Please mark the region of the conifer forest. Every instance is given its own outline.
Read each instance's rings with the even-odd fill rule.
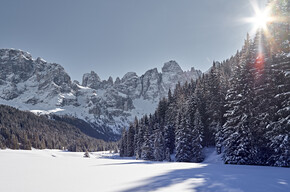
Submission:
[[[177,84],[174,91],[169,90],[168,97],[164,98],[159,102],[158,107],[154,113],[146,115],[139,119],[123,130],[122,137],[119,145],[121,156],[134,156],[138,159],[161,161],[165,160],[170,161],[174,159],[178,162],[202,162],[204,158],[202,151],[205,147],[214,146],[218,154],[222,154],[224,163],[229,164],[263,165],[289,167],[290,163],[290,70],[289,47],[289,16],[282,22],[273,22],[268,25],[267,30],[260,28],[252,38],[248,34],[243,46],[230,58],[221,62],[213,62],[212,67],[195,81],[188,82],[183,85]],[[271,1],[273,17],[280,18],[289,14],[289,1]]]

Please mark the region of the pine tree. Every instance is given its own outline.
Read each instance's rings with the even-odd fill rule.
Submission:
[[[159,103],[157,109],[157,111],[158,121],[162,128],[164,127],[165,121],[165,117],[168,105],[167,100],[168,99],[163,98]]]
[[[22,146],[23,144],[22,149],[27,150],[31,150],[31,144],[28,138],[27,133],[24,133],[23,136],[23,141]]]
[[[269,27],[269,32],[273,38],[269,42],[271,48],[271,52],[273,59],[271,66],[272,70],[271,77],[269,78],[273,79],[274,94],[273,99],[271,105],[274,110],[272,121],[268,124],[266,128],[266,132],[265,136],[268,141],[267,146],[270,152],[269,153],[267,161],[267,164],[277,166],[290,166],[290,138],[290,94],[290,69],[289,46],[289,18],[289,1],[271,1],[272,12],[271,13],[273,17],[280,19],[273,22]]]
[[[220,123],[219,122],[216,126],[215,142],[215,143],[217,154],[221,154],[222,153],[222,149],[223,137],[222,127]]]
[[[205,88],[204,89],[205,84],[201,81],[203,81],[204,77],[201,79],[197,80],[195,92],[196,101],[196,105],[197,109],[199,112],[201,117],[201,121],[203,125],[202,144],[202,146],[209,146],[211,142],[210,140],[209,142],[210,135],[209,130],[207,124],[208,116],[206,112],[206,100],[207,100]]]
[[[135,149],[136,159],[140,159],[141,157],[142,148],[141,148],[143,144],[144,140],[143,126],[141,124],[138,130],[138,133],[136,135],[136,147]]]
[[[154,145],[154,159],[157,161],[163,161],[165,159],[164,148],[164,139],[162,133],[159,131],[158,130],[155,134]]]
[[[176,137],[175,142],[176,140],[176,153],[175,158],[177,162],[190,162],[192,159],[192,145],[191,143],[192,139],[191,135],[192,136],[189,120],[189,116],[188,116],[186,111],[185,106],[184,106],[179,113],[177,119]]]
[[[207,110],[206,112],[208,117],[207,122],[209,122],[208,129],[208,145],[215,145],[215,135],[217,132],[218,125],[221,123],[222,110],[221,112],[222,98],[220,84],[220,80],[218,76],[218,72],[217,70],[216,63],[214,62],[209,74],[208,79],[208,99]]]
[[[129,127],[129,128],[127,132],[127,151],[126,149],[127,153],[127,156],[130,157],[134,156],[134,147],[135,149],[134,142],[134,137],[135,133],[134,126],[131,124]]]
[[[274,114],[274,90],[275,88],[271,77],[272,69],[271,70],[272,59],[269,48],[268,41],[265,34],[262,30],[259,30],[256,35],[254,39],[253,45],[255,48],[255,52],[256,58],[254,62],[254,86],[253,109],[252,122],[251,124],[253,136],[255,138],[253,144],[257,151],[255,158],[257,164],[265,164],[268,157],[268,149],[265,145],[268,141],[265,136],[266,130],[266,126],[273,120],[272,118]]]
[[[270,151],[269,158],[268,156],[267,164],[277,166],[290,166],[290,133],[290,87],[290,59],[284,56],[279,56],[274,59],[273,70],[274,71],[272,75],[273,81],[276,88],[274,98],[274,110],[273,121],[267,125],[266,134],[266,138],[268,141],[267,146]]]
[[[153,141],[154,137],[152,135],[152,129],[150,125],[148,124],[146,127],[144,135],[144,140],[143,144],[141,148],[141,158],[145,160],[154,160],[153,147]],[[145,122],[149,122],[148,121],[148,118],[146,121],[146,115],[145,118]],[[147,123],[145,123],[146,126]]]
[[[168,148],[166,148],[165,156],[165,160],[169,162],[171,162],[171,155],[170,157],[171,153],[170,155],[170,149]]]
[[[171,123],[167,123],[169,124],[165,125],[164,130],[164,142],[165,148],[168,148],[171,155],[173,153],[175,146],[174,142],[175,142],[174,124],[173,126]]]
[[[177,106],[176,101],[177,99],[176,95],[172,96],[171,93],[171,91],[169,89],[168,96],[168,105],[165,116],[164,135],[165,148],[169,148],[170,152],[170,154],[172,154],[175,148],[175,127],[176,122]]]
[[[120,156],[122,157],[126,157],[127,155],[127,133],[125,129],[123,129],[122,134],[122,136],[120,142],[120,148],[119,146],[120,150]]]
[[[192,162],[202,162],[204,158],[202,152],[203,147],[202,146],[202,136],[203,128],[204,128],[202,123],[200,114],[198,110],[196,110],[196,112],[194,116],[194,125],[192,129],[192,149]]]
[[[232,87],[229,91],[226,97],[227,106],[228,110],[225,116],[227,120],[223,127],[224,143],[224,159],[226,163],[241,164],[251,164],[255,163],[253,157],[255,157],[257,152],[253,146],[253,138],[252,131],[250,127],[252,122],[252,111],[253,103],[252,105],[253,91],[253,75],[251,62],[253,49],[248,36],[243,49],[239,65],[237,67],[234,76],[232,80]]]
[[[10,144],[10,148],[13,149],[19,149],[19,143],[17,138],[13,133],[11,136]]]
[[[267,164],[275,166],[288,167],[290,166],[290,131],[289,118],[288,120],[282,119],[278,121],[272,123],[267,126],[268,131],[267,132],[266,136],[270,141],[267,146],[268,146],[271,151],[271,153],[268,159],[267,160]]]
[[[137,160],[137,154],[138,148],[137,150],[138,146],[138,137],[139,129],[140,129],[138,120],[136,116],[135,115],[134,126],[134,154],[136,157]]]

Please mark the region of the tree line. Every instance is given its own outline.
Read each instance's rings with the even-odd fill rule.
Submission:
[[[38,116],[30,112],[25,112],[9,106],[0,105],[0,149],[10,148],[11,149],[19,149],[30,150],[32,147],[38,149],[66,149],[70,151],[80,152],[85,151],[95,151],[112,150],[116,150],[117,146],[116,142],[106,142],[102,140],[93,138],[88,136],[84,134],[77,128],[67,123],[50,119],[46,116]]]

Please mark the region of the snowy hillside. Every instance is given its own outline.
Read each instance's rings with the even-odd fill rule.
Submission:
[[[201,191],[236,192],[290,192],[290,172],[288,168],[283,168],[259,166],[249,166],[227,165],[216,163],[176,163],[144,161],[131,159],[119,158],[116,155],[103,152],[91,153],[89,158],[83,158],[83,153],[67,152],[56,150],[38,150],[26,151],[0,150],[0,191],[6,192],[17,192],[21,191],[38,192],[45,192],[68,191],[72,192],[87,191],[116,192],[143,192],[154,191],[175,192],[180,191],[184,192]],[[212,153],[211,158],[215,157]]]
[[[108,131],[114,134],[119,134],[121,129],[129,123],[135,116],[140,117],[147,113],[153,113],[161,97],[167,96],[169,88],[174,89],[178,80],[182,84],[192,79],[196,79],[202,72],[193,68],[189,71],[183,71],[175,61],[170,61],[164,64],[161,74],[156,68],[147,71],[144,75],[139,76],[133,72],[128,72],[121,78],[116,78],[115,83],[111,77],[107,80],[101,80],[96,72],[92,72],[84,74],[82,83],[72,80],[61,65],[47,62],[41,58],[33,59],[29,53],[20,50],[8,49],[0,49],[0,104],[9,105],[22,110],[28,110],[37,114],[47,114],[68,115],[86,121],[100,133],[107,134]]]

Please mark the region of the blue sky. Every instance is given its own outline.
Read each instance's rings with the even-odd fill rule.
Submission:
[[[139,76],[147,70],[156,67],[160,70],[164,63],[170,60],[176,60],[184,70],[188,70],[192,67],[206,71],[211,65],[213,60],[221,61],[228,58],[242,46],[246,33],[251,31],[253,25],[241,22],[242,18],[255,15],[249,0],[121,0],[51,0],[47,1],[41,0],[1,0],[0,13],[0,48],[15,48],[30,52],[34,58],[41,57],[49,62],[53,62],[61,64],[74,80],[81,80],[83,73],[93,70],[104,80],[111,76],[115,79],[117,76],[122,77],[127,71],[135,71]],[[261,7],[265,6],[267,0],[257,1]]]

